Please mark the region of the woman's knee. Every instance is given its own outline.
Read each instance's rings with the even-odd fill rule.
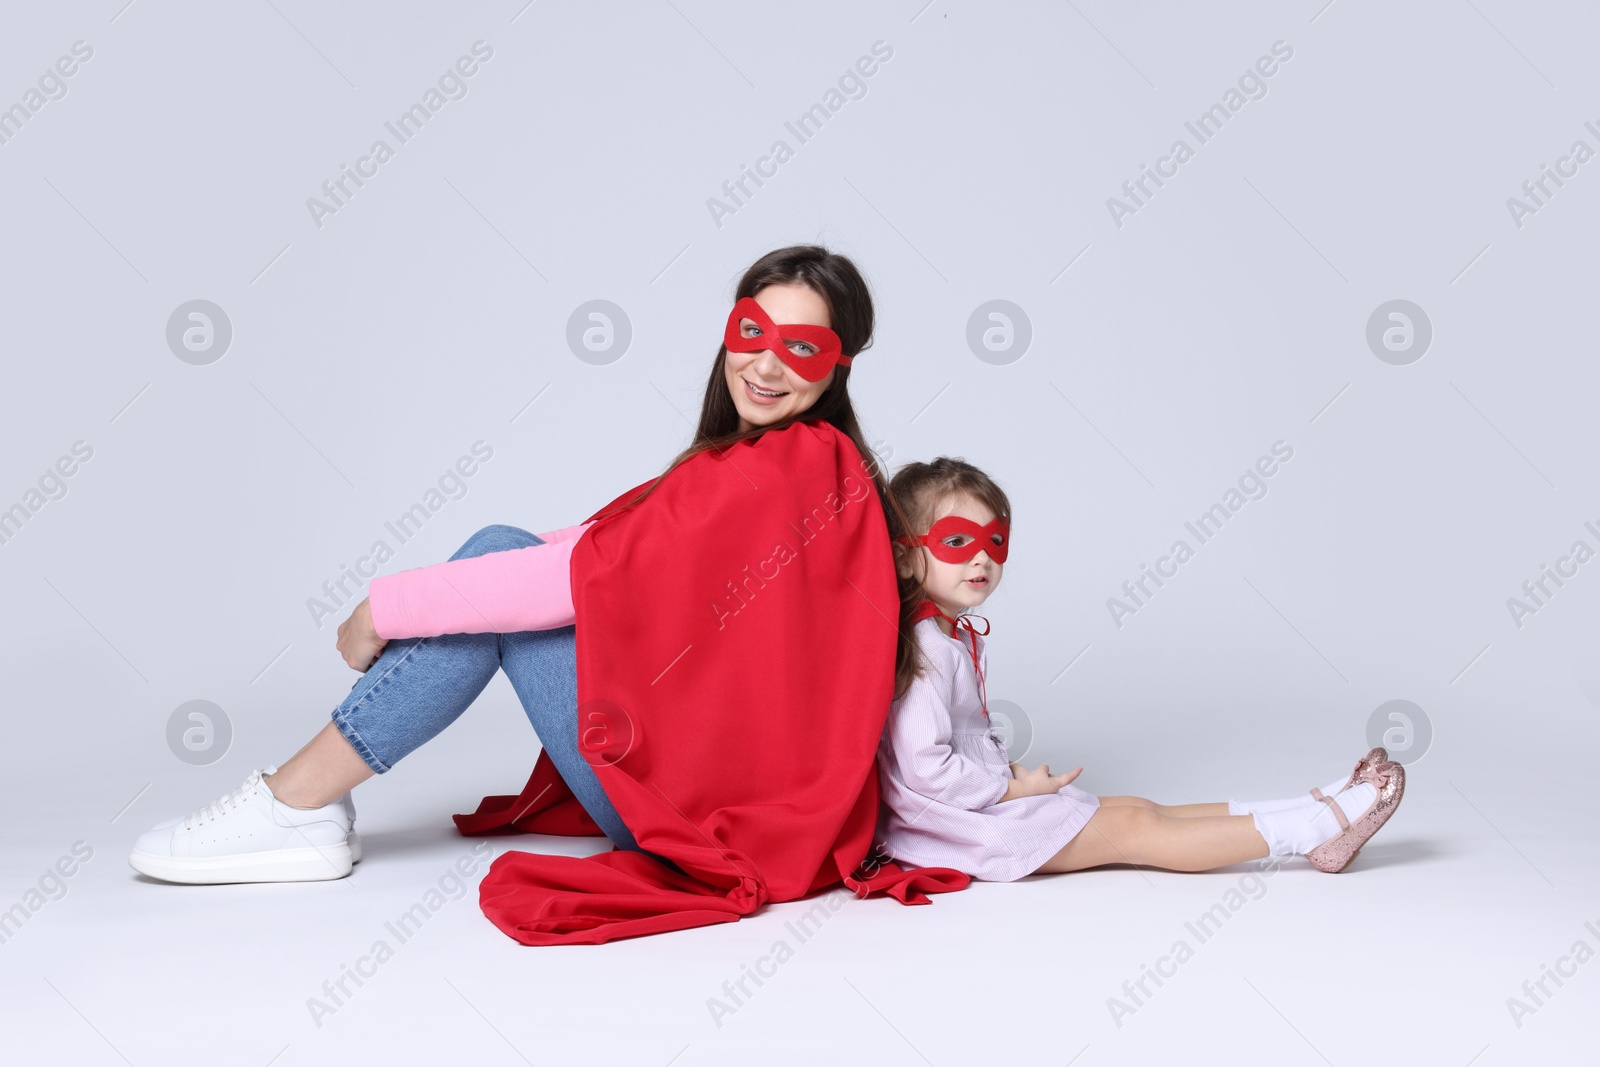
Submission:
[[[504,524],[493,524],[479,529],[467,539],[452,559],[476,556],[535,545],[544,543],[535,535],[518,527]]]

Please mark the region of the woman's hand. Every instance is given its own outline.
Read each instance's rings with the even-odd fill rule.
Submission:
[[[1005,795],[1001,798],[1001,802],[1027,796],[1042,795],[1057,792],[1061,787],[1071,783],[1082,772],[1082,766],[1062,775],[1050,775],[1048,764],[1043,764],[1032,770],[1023,769],[1021,764],[1012,764],[1014,778],[1007,783]]]
[[[339,625],[336,646],[342,657],[351,668],[364,673],[376,660],[388,642],[376,634],[372,619],[369,599],[364,599],[344,622]]]

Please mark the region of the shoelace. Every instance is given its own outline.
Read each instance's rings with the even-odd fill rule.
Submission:
[[[262,776],[262,772],[257,770],[241,785],[218,799],[185,816],[182,826],[186,830],[220,817],[227,812],[235,809],[241,804],[246,793],[252,791]]]

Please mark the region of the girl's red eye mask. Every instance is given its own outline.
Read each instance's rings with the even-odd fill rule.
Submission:
[[[809,382],[821,381],[836,364],[850,366],[853,357],[842,354],[841,342],[836,333],[829,328],[808,324],[774,324],[753,297],[744,297],[737,302],[730,313],[725,330],[724,344],[729,351],[752,352],[764,349],[770,350],[799,376]],[[788,347],[790,341],[802,342],[816,350],[811,354],[797,354]],[[745,336],[740,324],[743,319],[750,319],[760,331],[756,336]]]
[[[928,532],[919,538],[904,536],[897,540],[914,547],[919,544],[926,546],[937,559],[947,563],[965,563],[974,558],[980,549],[985,551],[994,562],[1003,564],[1007,558],[1009,543],[1009,522],[998,517],[981,526],[971,520],[955,516],[946,516],[934,523]],[[973,539],[960,546],[952,546],[941,543],[946,539],[959,534],[968,535]]]

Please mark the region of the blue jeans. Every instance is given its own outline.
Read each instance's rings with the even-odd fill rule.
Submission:
[[[355,682],[349,695],[332,713],[333,722],[374,773],[384,774],[398,761],[452,724],[484,689],[498,669],[505,669],[542,745],[582,806],[618,848],[642,851],[605,794],[590,764],[578,753],[575,626],[561,628],[510,633],[459,634],[390,640],[375,663]],[[451,560],[544,544],[536,535],[510,525],[492,525],[479,530],[452,556]]]

